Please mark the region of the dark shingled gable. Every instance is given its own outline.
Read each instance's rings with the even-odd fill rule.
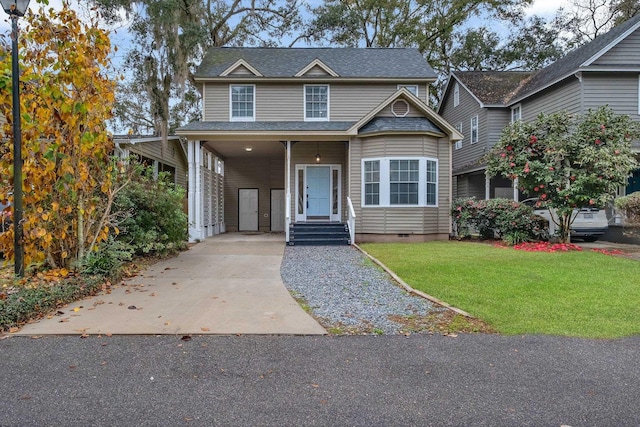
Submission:
[[[243,59],[267,78],[291,78],[317,58],[343,78],[397,78],[436,79],[436,74],[417,49],[407,48],[241,48],[223,47],[210,49],[205,56],[195,75],[196,78],[215,78],[239,60]]]
[[[361,135],[365,134],[383,132],[435,132],[445,134],[442,130],[426,118],[417,117],[405,118],[383,117],[375,117],[360,129],[358,133]]]
[[[483,104],[492,105],[505,105],[518,89],[534,72],[515,72],[487,71],[469,71],[467,72],[455,72],[454,74]]]

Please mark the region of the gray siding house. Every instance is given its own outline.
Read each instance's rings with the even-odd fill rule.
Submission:
[[[437,76],[416,49],[307,48],[213,48],[207,54],[194,77],[202,93],[202,121],[193,122],[177,130],[176,134],[188,139],[190,239],[195,240],[227,231],[284,231],[286,241],[290,242],[290,225],[315,222],[348,224],[352,241],[448,239],[450,231],[449,211],[451,200],[451,148],[463,136],[427,105],[429,86]]]
[[[485,166],[479,160],[498,140],[502,129],[513,120],[531,120],[541,113],[551,113],[563,110],[581,114],[604,105],[609,105],[619,114],[626,114],[635,120],[640,120],[640,14],[598,37],[591,42],[573,51],[554,63],[536,72],[455,72],[450,75],[438,112],[464,134],[464,139],[455,146],[452,158],[453,190],[454,198],[474,196],[481,199],[508,197],[519,198],[508,179],[501,178],[488,179],[485,175]],[[630,180],[626,193],[640,190],[640,171],[636,171]],[[640,153],[640,146],[635,148]]]

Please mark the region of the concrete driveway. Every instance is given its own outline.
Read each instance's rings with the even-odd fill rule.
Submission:
[[[325,334],[325,330],[295,302],[283,284],[280,275],[280,267],[284,251],[284,235],[229,233],[207,239],[174,258],[162,261],[106,293],[74,303],[60,310],[61,314],[26,325],[17,335],[76,334],[284,334],[302,335]]]

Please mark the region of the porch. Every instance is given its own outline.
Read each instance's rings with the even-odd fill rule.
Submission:
[[[336,223],[345,225],[349,218],[349,213],[347,196],[349,145],[347,141],[281,141],[256,139],[240,141],[188,141],[189,183],[188,201],[189,205],[189,239],[195,241],[226,232],[282,232],[285,236],[285,242],[290,243],[291,225],[298,223]],[[347,241],[353,242],[353,235]],[[349,229],[354,230],[355,223]]]

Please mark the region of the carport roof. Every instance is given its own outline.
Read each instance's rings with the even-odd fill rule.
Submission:
[[[315,131],[324,132],[330,131],[345,132],[356,122],[348,121],[266,121],[244,122],[201,121],[192,122],[178,129],[176,133],[180,134],[194,132],[241,132],[245,131],[250,132],[311,132]]]

